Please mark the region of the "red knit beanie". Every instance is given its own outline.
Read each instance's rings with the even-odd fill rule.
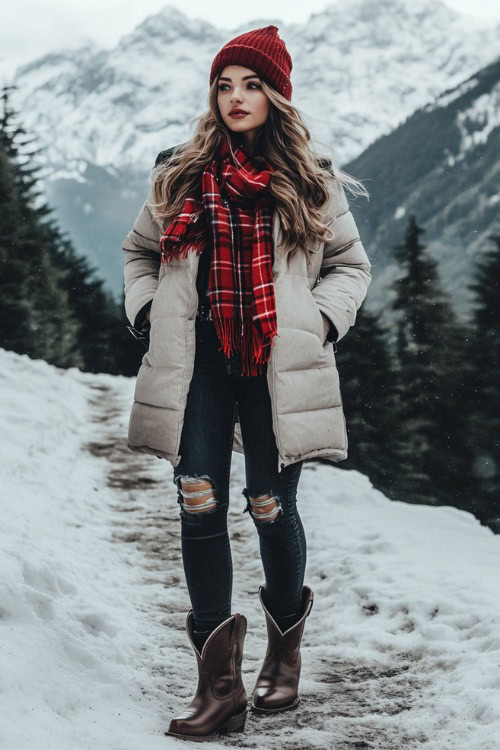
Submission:
[[[217,54],[212,64],[210,75],[210,85],[225,67],[232,64],[244,66],[253,70],[281,93],[286,99],[291,100],[292,90],[290,75],[292,68],[292,61],[285,44],[278,34],[278,27],[270,25],[268,26],[247,32],[229,41]]]

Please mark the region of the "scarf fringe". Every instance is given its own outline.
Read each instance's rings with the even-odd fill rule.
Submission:
[[[241,325],[239,320],[224,318],[220,319],[214,316],[214,321],[218,337],[221,342],[221,348],[228,359],[234,350],[242,355],[242,375],[256,376],[262,374],[263,367],[269,360],[274,336],[278,335],[277,331],[272,331],[262,337],[258,326],[253,325],[252,320],[246,320],[244,327],[244,336],[241,335]],[[246,342],[251,338],[251,344],[247,347]]]
[[[173,260],[187,259],[189,252],[194,252],[198,255],[200,255],[206,245],[202,242],[198,243],[179,243],[175,246],[172,241],[167,242],[165,241],[160,241],[161,259],[162,264],[163,262],[169,263]]]

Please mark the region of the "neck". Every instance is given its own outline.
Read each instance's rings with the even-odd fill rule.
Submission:
[[[235,143],[239,144],[245,148],[250,155],[254,155],[258,153],[260,148],[258,137],[259,133],[254,130],[246,132],[237,134],[234,137]]]

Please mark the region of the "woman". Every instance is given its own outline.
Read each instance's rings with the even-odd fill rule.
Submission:
[[[252,709],[271,714],[297,706],[303,629],[313,603],[313,591],[304,584],[306,541],[295,497],[304,459],[321,457],[337,462],[347,458],[347,438],[333,344],[347,333],[370,285],[370,266],[342,188],[344,183],[367,195],[361,183],[345,174],[334,174],[329,161],[316,158],[309,145],[310,133],[291,102],[291,59],[275,25],[247,32],[227,43],[214,58],[210,74],[209,108],[189,142],[159,154],[153,171],[151,192],[125,242],[125,304],[127,316],[136,331],[149,329],[149,346],[139,370],[129,428],[129,449],[168,459],[173,467],[180,515],[183,565],[192,606],[186,618],[186,630],[198,663],[198,691],[185,711],[171,721],[167,734],[186,739],[208,739],[222,732],[244,730],[248,698],[240,675],[247,620],[242,614],[231,614],[232,562],[227,520],[232,449],[244,454],[247,486],[242,492],[259,537],[265,582],[258,591],[267,626],[267,653],[250,700]]]

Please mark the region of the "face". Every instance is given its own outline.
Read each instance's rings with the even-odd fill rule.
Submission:
[[[228,128],[235,133],[241,134],[245,142],[249,145],[253,145],[255,138],[267,119],[270,107],[270,101],[261,88],[261,80],[254,70],[238,65],[230,65],[223,69],[219,78],[217,100],[221,117]],[[232,109],[239,109],[244,111],[246,115],[230,115]]]

